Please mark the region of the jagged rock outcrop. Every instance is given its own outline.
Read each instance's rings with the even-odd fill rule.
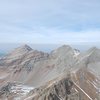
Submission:
[[[4,96],[2,97],[4,97],[9,95],[10,93],[12,84],[8,83],[8,84],[3,86],[0,90],[0,97]]]
[[[26,97],[26,98],[23,99],[27,100],[78,100],[79,96],[78,98],[78,93],[75,92],[77,91],[73,91],[73,82],[71,81],[72,80],[67,77],[69,76],[64,75],[62,76],[61,76],[53,80],[46,83],[45,85],[35,89],[31,91],[30,92]],[[74,96],[74,99],[73,98]]]

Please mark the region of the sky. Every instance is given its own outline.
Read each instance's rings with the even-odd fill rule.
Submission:
[[[100,41],[100,0],[0,0],[0,43],[20,43],[43,44],[94,44],[99,45]]]

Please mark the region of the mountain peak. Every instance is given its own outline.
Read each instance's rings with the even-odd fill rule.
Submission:
[[[15,49],[16,50],[25,50],[29,51],[33,49],[26,44],[23,45]]]
[[[54,55],[52,54],[57,55],[64,55],[70,51],[70,52],[74,50],[68,45],[64,45],[58,48],[51,52],[53,53],[50,54]]]
[[[70,49],[72,48],[68,45],[62,45],[62,46],[58,48],[59,50],[59,48],[62,49]]]
[[[28,52],[32,50],[32,48],[25,44],[19,47],[14,49],[11,53],[11,54],[15,54],[13,55],[18,54],[22,54]]]
[[[88,50],[89,53],[98,51],[99,49],[97,47],[93,47]]]
[[[68,45],[62,45],[62,46],[56,49],[56,51],[64,51],[62,50],[67,51],[72,50],[72,48]]]
[[[28,51],[32,50],[32,48],[26,44],[25,44],[20,47],[19,48],[28,50]]]

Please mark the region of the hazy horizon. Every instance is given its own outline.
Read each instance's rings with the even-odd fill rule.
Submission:
[[[28,45],[35,50],[43,51],[44,52],[48,52],[48,53],[57,48],[63,45],[68,45],[75,49],[77,49],[81,51],[82,52],[86,51],[91,48],[94,47],[100,48],[100,46],[93,44],[81,44],[83,45],[79,44],[81,45],[77,44],[76,45],[70,44],[26,44]],[[21,43],[23,44],[19,43],[20,44],[16,43],[0,43],[0,53],[1,55],[6,54],[10,52],[15,49],[15,48],[20,47],[26,43]]]

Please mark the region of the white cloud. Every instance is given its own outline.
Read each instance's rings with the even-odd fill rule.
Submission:
[[[95,43],[96,42],[100,43],[100,38],[99,40],[100,34],[100,30],[83,31],[79,32],[66,32],[59,30],[54,29],[50,29],[42,27],[36,30],[21,30],[17,28],[17,29],[13,27],[14,30],[13,31],[13,32],[8,32],[2,33],[2,34],[0,38],[0,42],[3,42],[12,43],[12,41],[15,43],[26,43],[41,44],[63,44],[67,43],[68,44],[81,44],[93,42]],[[12,33],[14,33],[14,31],[16,32],[23,32],[21,33],[16,33],[16,35]]]
[[[99,36],[100,30],[100,16],[99,12],[100,6],[100,0],[27,0],[3,0],[1,1],[0,2],[0,42],[21,42],[40,43],[69,43],[88,42],[96,42],[94,41],[100,42],[99,40],[100,34]]]

